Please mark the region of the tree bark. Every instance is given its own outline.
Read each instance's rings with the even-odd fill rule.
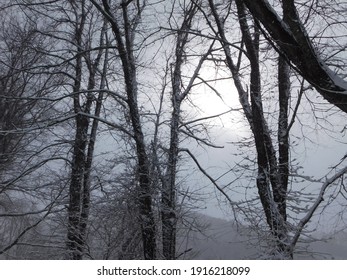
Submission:
[[[137,90],[136,63],[134,57],[134,40],[137,24],[143,7],[137,6],[138,12],[131,23],[128,14],[128,6],[134,1],[122,1],[121,5],[123,20],[123,30],[121,30],[118,20],[114,16],[109,1],[103,0],[101,7],[97,2],[92,0],[94,5],[105,17],[110,24],[115,38],[118,51],[121,62],[125,85],[125,89],[127,97],[127,101],[136,148],[138,181],[137,198],[139,210],[139,217],[142,236],[143,249],[144,259],[156,259],[156,227],[152,204],[152,185],[150,173],[149,160],[147,155],[145,142],[137,100]]]
[[[90,125],[89,117],[94,99],[94,95],[91,91],[95,89],[96,85],[96,76],[103,52],[101,48],[94,61],[88,52],[84,54],[82,46],[82,37],[85,26],[85,7],[83,1],[80,8],[81,9],[80,22],[76,22],[75,38],[77,47],[77,53],[75,69],[75,82],[73,87],[74,97],[73,96],[76,128],[74,144],[70,188],[69,192],[70,198],[68,212],[68,240],[67,244],[69,257],[71,259],[82,259],[86,245],[86,234],[88,222],[90,203],[90,180],[92,163],[94,155],[94,148],[96,139],[98,124],[98,119],[93,119],[91,132],[88,136]],[[89,75],[87,89],[88,93],[85,103],[81,106],[80,97],[82,75],[83,59],[84,58],[87,66]],[[97,118],[100,114],[103,95],[101,91],[96,103],[95,112]],[[103,89],[105,85],[105,76],[107,61],[107,50],[106,52],[103,73],[101,80],[100,89]],[[106,29],[105,23],[100,35],[100,45],[103,45]]]
[[[255,19],[262,23],[269,34],[273,43],[279,47],[280,54],[293,64],[300,73],[327,101],[341,109],[342,111],[347,112],[347,82],[333,73],[319,56],[312,44],[304,27],[300,20],[293,0],[283,1],[283,6],[284,12],[288,13],[288,21],[281,20],[267,0],[242,0],[249,10]]]
[[[87,142],[88,119],[82,115],[78,115],[81,109],[81,107],[78,94],[74,94],[73,99],[74,107],[74,111],[76,115],[75,121],[76,127],[75,137],[73,149],[73,156],[71,170],[71,178],[69,192],[68,221],[67,246],[68,254],[68,259],[81,259],[83,249],[81,246],[81,239],[79,227],[81,207],[83,176],[85,160],[85,149]],[[80,91],[81,87],[82,73],[82,38],[85,22],[85,17],[82,10],[81,18],[76,18],[74,40],[77,47],[76,51],[77,51],[75,67],[74,85],[72,89],[76,93]],[[84,1],[81,7],[84,8]]]
[[[287,242],[288,240],[286,222],[286,211],[285,207],[286,193],[287,186],[282,185],[276,153],[268,126],[264,115],[261,92],[261,80],[259,56],[259,31],[256,26],[252,38],[250,28],[247,22],[245,8],[243,4],[240,0],[236,0],[239,20],[242,34],[250,64],[250,90],[252,118],[251,126],[255,142],[257,154],[258,175],[256,182],[259,195],[266,218],[268,224],[277,244],[277,249],[282,256],[288,259],[288,253]]]
[[[290,92],[289,66],[283,57],[279,57],[278,68],[278,81],[279,103],[279,109],[278,132],[278,142],[279,154],[278,161],[279,182],[281,191],[278,198],[277,202],[279,210],[285,221],[287,220],[286,205],[287,191],[288,185],[289,163],[289,142],[288,119],[288,115]]]

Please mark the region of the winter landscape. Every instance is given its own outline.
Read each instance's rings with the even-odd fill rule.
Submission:
[[[340,0],[98,0],[0,0],[0,260],[143,260],[230,259],[347,259],[347,25],[346,20],[347,2]]]

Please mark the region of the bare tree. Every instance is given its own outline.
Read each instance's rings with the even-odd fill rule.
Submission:
[[[86,245],[86,232],[88,220],[90,204],[90,183],[91,170],[98,125],[103,96],[107,67],[107,51],[105,56],[103,69],[99,69],[104,52],[102,47],[105,45],[105,39],[106,29],[104,24],[100,32],[100,38],[98,42],[100,49],[96,52],[95,56],[91,54],[90,48],[93,44],[91,34],[85,34],[88,26],[96,23],[94,22],[86,22],[93,12],[92,6],[82,1],[80,6],[72,3],[71,7],[76,15],[74,41],[73,42],[76,46],[76,56],[74,84],[72,88],[73,94],[73,103],[75,116],[76,132],[74,141],[70,190],[70,200],[69,207],[68,240],[67,244],[70,257],[73,259],[81,259]],[[86,86],[86,97],[83,101],[84,92],[82,83],[83,75],[83,64],[84,60],[88,71],[88,82]],[[101,73],[101,78],[99,89],[96,88],[96,81],[99,70]],[[96,117],[91,123],[90,118],[93,117],[91,110],[94,102],[96,103],[94,116]],[[94,95],[94,90],[100,91],[96,100]],[[86,35],[87,41],[83,41]]]
[[[15,13],[9,8],[1,11],[2,17],[1,48],[2,54],[0,59],[1,67],[0,85],[1,89],[0,112],[0,122],[1,126],[0,139],[1,152],[0,157],[0,178],[1,182],[0,193],[1,215],[2,222],[8,227],[16,228],[5,239],[1,247],[1,254],[10,254],[15,251],[12,249],[28,236],[29,232],[36,228],[50,215],[57,209],[61,198],[61,191],[59,187],[55,193],[44,189],[54,178],[40,179],[42,173],[51,163],[60,161],[65,159],[55,154],[54,144],[46,146],[43,139],[45,134],[41,123],[45,116],[52,112],[47,99],[52,92],[57,89],[62,81],[61,76],[51,76],[39,67],[48,61],[46,51],[51,47],[50,43],[38,30],[37,26],[33,22],[25,20],[25,15],[21,13]],[[46,151],[51,147],[52,154],[47,158]],[[21,220],[28,220],[20,226],[15,226]],[[27,203],[21,203],[23,197],[27,199]],[[50,200],[45,197],[49,192]],[[32,183],[37,179],[37,186]]]
[[[184,123],[182,115],[182,103],[187,100],[189,95],[196,84],[196,82],[204,63],[212,50],[213,42],[211,42],[211,46],[202,54],[199,54],[199,59],[196,64],[195,68],[186,83],[184,80],[183,69],[185,64],[189,61],[189,57],[194,57],[194,54],[188,54],[189,44],[196,35],[191,35],[190,32],[193,28],[194,20],[198,20],[197,15],[198,10],[196,2],[192,1],[183,6],[183,20],[179,27],[173,31],[176,36],[174,60],[171,65],[171,104],[172,110],[170,122],[170,136],[165,175],[161,174],[162,181],[161,194],[161,211],[163,255],[166,259],[176,259],[176,238],[177,230],[176,225],[178,220],[177,206],[177,184],[176,180],[178,171],[177,168],[179,158],[180,146],[180,135],[189,129],[189,125]],[[190,136],[195,137],[192,133]],[[173,20],[177,21],[177,17]]]
[[[346,4],[334,2],[330,11],[324,11],[327,1],[273,1],[273,7],[266,0],[258,1],[237,0],[233,1],[159,1],[111,0],[73,1],[69,0],[37,1],[17,0],[0,3],[0,14],[4,14],[0,36],[0,222],[3,227],[0,252],[10,258],[30,258],[28,247],[37,255],[73,259],[176,259],[183,255],[178,245],[180,229],[191,226],[184,223],[185,201],[189,196],[182,183],[183,170],[189,159],[226,199],[229,205],[256,228],[266,244],[271,244],[273,258],[292,258],[302,234],[318,209],[330,203],[322,199],[332,192],[343,194],[346,169],[336,165],[327,179],[314,180],[321,185],[320,193],[313,195],[293,188],[304,188],[298,178],[308,181],[312,179],[298,173],[290,156],[296,124],[303,122],[299,113],[303,106],[312,106],[312,113],[319,115],[316,103],[301,102],[308,88],[314,88],[332,104],[346,112],[346,83],[343,79],[345,63],[342,55],[347,45],[336,36],[326,33],[329,21],[323,26],[313,26],[323,13],[324,19],[337,17],[336,27],[344,27],[342,8]],[[220,79],[205,79],[204,75],[211,64],[216,73],[222,69],[233,81],[241,104],[230,109],[243,113],[248,139],[234,143],[233,148],[240,147],[245,164],[236,162],[230,169],[236,176],[231,183],[221,186],[214,175],[209,173],[191,147],[192,142],[202,146],[216,148],[209,137],[207,122],[225,114],[221,111],[213,116],[200,115],[194,98],[201,91],[210,90],[224,98],[214,86]],[[242,189],[246,199],[238,201],[229,195],[228,186],[243,187],[243,183],[249,187]],[[308,87],[303,78],[313,85]],[[297,98],[293,88],[298,87]]]
[[[141,228],[144,254],[145,259],[156,259],[156,230],[152,202],[152,185],[150,173],[149,162],[142,126],[138,103],[138,92],[137,69],[135,53],[135,39],[138,25],[140,21],[142,13],[146,6],[146,1],[142,3],[135,1],[124,1],[112,4],[108,1],[102,1],[102,4],[97,1],[91,1],[95,6],[104,16],[110,25],[112,29],[122,66],[125,87],[126,97],[132,129],[133,138],[136,145],[136,152],[138,168],[138,184],[137,195],[139,211],[139,216]],[[120,14],[121,20],[118,14]]]
[[[260,68],[260,45],[261,33],[256,20],[253,22],[249,19],[243,1],[235,1],[237,14],[242,37],[240,46],[230,43],[227,38],[225,24],[228,14],[223,19],[213,0],[208,2],[214,19],[216,27],[212,25],[206,13],[206,19],[211,28],[219,39],[224,52],[226,64],[232,75],[235,86],[238,91],[241,104],[252,134],[256,151],[256,166],[257,170],[256,181],[257,190],[266,221],[274,240],[276,249],[273,253],[275,258],[292,258],[296,243],[291,237],[291,230],[298,237],[297,226],[303,223],[297,220],[292,225],[287,221],[288,211],[288,189],[290,170],[289,152],[290,148],[289,136],[291,128],[295,119],[300,100],[293,111],[293,115],[289,120],[289,104],[291,88],[289,65],[283,56],[279,58],[278,67],[278,100],[279,114],[276,120],[278,125],[277,132],[277,145],[273,138],[272,131],[269,126],[264,108],[262,89],[262,78]],[[249,63],[249,93],[242,84],[241,74],[242,57],[244,53]],[[238,61],[234,63],[231,50],[232,46],[239,50]],[[283,14],[285,23],[291,15],[286,9]],[[250,203],[247,207],[251,210],[253,206]],[[271,110],[275,110],[272,104]]]
[[[346,105],[347,101],[346,92],[347,84],[345,80],[333,72],[327,65],[319,54],[307,32],[297,10],[296,5],[294,0],[287,1],[283,1],[283,11],[288,15],[286,20],[281,20],[277,12],[272,7],[267,0],[256,1],[246,0],[242,1],[252,14],[266,29],[272,42],[279,48],[279,52],[289,61],[290,61],[304,78],[315,87],[318,92],[328,101],[338,107],[345,112],[347,111]],[[341,4],[343,8],[344,3]]]

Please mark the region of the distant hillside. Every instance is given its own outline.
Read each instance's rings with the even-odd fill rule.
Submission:
[[[236,226],[231,222],[222,219],[216,218],[201,214],[197,214],[191,219],[195,221],[191,223],[191,231],[180,232],[181,239],[180,237],[181,242],[179,248],[181,252],[185,250],[190,250],[189,253],[181,257],[185,259],[241,259],[248,258],[256,252],[248,248],[246,239],[241,237],[237,230]]]
[[[185,254],[182,254],[181,259],[254,259],[257,254],[256,248],[250,248],[249,244],[246,236],[242,237],[233,223],[225,220],[211,217],[206,215],[198,214],[192,219],[190,231],[181,232],[179,242],[179,252],[189,251]],[[305,246],[299,245],[298,251],[295,255],[295,259],[347,259],[347,234],[341,234],[329,239],[325,238],[325,241],[317,241]],[[316,238],[318,239],[318,233]]]

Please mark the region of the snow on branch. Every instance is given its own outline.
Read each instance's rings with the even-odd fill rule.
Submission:
[[[319,194],[315,202],[311,207],[307,214],[306,215],[299,223],[295,234],[291,242],[291,246],[294,247],[298,240],[304,227],[311,219],[319,206],[324,200],[324,196],[326,191],[328,187],[346,174],[347,174],[347,165],[333,176],[329,178],[324,182],[322,186]]]

